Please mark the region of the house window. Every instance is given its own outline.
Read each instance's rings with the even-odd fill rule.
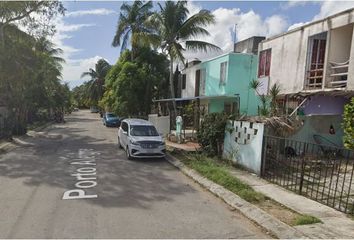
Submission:
[[[267,49],[260,52],[259,57],[258,78],[259,77],[264,77],[269,76],[270,72],[271,56],[271,49]]]
[[[226,81],[227,64],[227,62],[222,62],[220,66],[220,80],[219,85],[225,85]]]
[[[201,93],[200,91],[200,95],[204,96],[205,95],[205,91],[206,77],[206,69],[201,69],[200,73],[200,77],[201,81],[200,84],[201,84],[200,89]]]
[[[322,87],[322,83],[324,66],[325,55],[326,43],[326,39],[310,39],[309,42],[309,49],[308,56],[309,60],[307,68],[308,68],[307,75],[307,87],[312,88],[320,88]]]
[[[183,74],[182,77],[182,88],[183,90],[186,89],[186,74]]]

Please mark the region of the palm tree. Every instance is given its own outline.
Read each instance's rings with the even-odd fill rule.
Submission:
[[[91,79],[88,83],[88,94],[91,101],[95,104],[97,104],[100,99],[102,98],[104,91],[104,87],[105,77],[112,66],[105,60],[104,59],[100,59],[96,64],[94,69],[90,68],[88,72],[86,72],[82,73],[81,77],[89,76]]]
[[[201,50],[206,52],[209,50],[220,50],[219,47],[210,43],[192,39],[198,36],[207,36],[211,34],[203,27],[216,22],[213,14],[206,10],[202,10],[188,18],[189,11],[187,8],[187,1],[166,1],[163,7],[159,2],[160,12],[154,14],[151,18],[150,24],[155,27],[156,33],[150,35],[150,40],[156,47],[156,43],[167,53],[170,59],[170,78],[169,76],[171,96],[174,99],[173,69],[174,61],[179,59],[183,64],[185,59],[183,55],[184,51],[189,50],[196,51]],[[173,101],[174,110],[176,115],[176,103]]]
[[[145,22],[152,13],[150,10],[153,6],[151,0],[145,3],[142,1],[135,1],[132,5],[125,3],[122,4],[116,32],[112,44],[113,47],[121,46],[121,53],[126,49],[128,44],[129,38],[131,39],[132,53],[131,58],[134,59],[134,54],[141,40],[138,35],[142,32],[147,32],[148,28],[145,26]]]

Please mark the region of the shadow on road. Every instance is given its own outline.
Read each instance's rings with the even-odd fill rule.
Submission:
[[[91,149],[100,155],[95,157],[97,173],[97,186],[88,190],[90,194],[98,194],[98,199],[91,199],[79,200],[106,207],[120,207],[149,208],[152,202],[161,201],[173,201],[174,196],[181,195],[196,191],[191,187],[182,181],[181,176],[177,170],[162,159],[126,160],[124,152],[117,148],[117,144],[113,142],[114,138],[108,140],[101,135],[97,136],[88,131],[87,127],[70,127],[63,125],[56,125],[50,129],[50,133],[56,133],[64,135],[62,139],[32,138],[26,140],[33,143],[34,147],[19,148],[11,152],[0,157],[0,179],[4,177],[11,178],[23,178],[26,185],[32,187],[46,185],[61,188],[63,193],[67,190],[74,189],[77,181],[71,174],[75,173],[78,166],[69,164],[80,156],[78,155],[79,149]],[[99,121],[84,118],[67,118],[69,124],[86,121],[88,127],[96,127]]]

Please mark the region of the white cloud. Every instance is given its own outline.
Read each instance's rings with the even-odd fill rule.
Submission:
[[[285,31],[287,29],[288,25],[288,23],[286,19],[279,15],[273,15],[265,20],[266,32],[265,36],[273,36],[280,33]]]
[[[56,26],[57,31],[62,33],[65,32],[74,32],[80,30],[81,28],[88,27],[97,26],[94,24],[68,24],[70,25],[64,24],[63,22]]]
[[[88,79],[86,78],[81,79],[81,74],[89,69],[94,67],[96,62],[103,57],[97,56],[92,57],[85,59],[75,59],[75,55],[84,50],[82,49],[73,47],[65,43],[64,40],[72,38],[71,34],[84,28],[96,26],[95,24],[69,24],[64,21],[64,17],[59,16],[55,19],[56,31],[55,35],[50,39],[57,47],[62,49],[63,53],[61,57],[65,59],[66,63],[63,64],[62,78],[65,82],[69,82],[69,86],[73,87],[80,84]]]
[[[95,56],[90,58],[84,59],[68,59],[65,64],[63,64],[63,76],[64,81],[69,82],[70,86],[75,86],[80,84],[84,82],[85,81],[89,80],[89,77],[85,77],[81,79],[81,76],[83,72],[87,72],[90,68],[94,68],[96,63],[98,60],[104,58],[100,56]],[[107,58],[106,61],[108,61]]]
[[[320,10],[318,14],[314,16],[312,20],[308,22],[302,22],[296,23],[290,26],[289,26],[288,30],[294,29],[301,26],[305,25],[313,21],[319,20],[335,14],[340,12],[354,7],[354,1],[345,1],[327,0],[329,1],[317,2],[315,3],[321,5]]]
[[[229,52],[233,50],[233,41],[235,24],[237,24],[236,37],[237,35],[237,42],[253,36],[264,36],[269,37],[278,34],[287,30],[288,24],[285,17],[278,15],[274,15],[264,19],[258,14],[252,10],[243,13],[239,8],[228,9],[224,8],[219,8],[212,11],[215,17],[216,23],[205,28],[210,32],[210,36],[204,37],[200,37],[199,40],[210,42],[220,47],[223,52]],[[185,55],[186,59],[198,58],[202,60],[211,57],[221,54],[213,52],[209,53],[195,52],[187,52]],[[198,12],[201,8],[193,2],[188,2],[188,9],[194,13]]]
[[[314,20],[318,20],[329,16],[334,14],[354,7],[354,1],[340,1],[331,0],[327,1],[321,2],[321,7],[320,12],[312,19]]]
[[[103,8],[99,8],[99,9],[86,10],[82,10],[69,12],[66,14],[66,17],[78,17],[88,15],[105,15],[116,14],[116,12],[112,10]]]
[[[303,6],[309,3],[309,1],[301,0],[291,0],[287,2],[281,4],[281,8],[284,10],[287,10],[294,7]]]

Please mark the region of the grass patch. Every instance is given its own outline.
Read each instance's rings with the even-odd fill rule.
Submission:
[[[250,186],[244,183],[229,173],[224,163],[218,161],[199,154],[178,154],[178,158],[185,164],[189,167],[195,170],[202,175],[212,181],[224,187],[232,192],[236,194],[245,200],[252,203],[256,203],[264,201],[267,197],[262,194],[253,190]]]
[[[309,215],[301,215],[295,219],[294,225],[304,225],[317,223],[321,223],[323,222],[319,219],[313,216]]]
[[[229,173],[229,169],[234,166],[230,165],[230,163],[226,161],[208,157],[199,153],[188,153],[175,149],[171,149],[170,153],[176,157],[190,168],[195,170],[203,176],[236,194],[245,200],[254,204],[279,220],[291,226],[300,225],[319,223],[323,223],[318,218],[308,215],[302,215],[284,206],[270,198],[269,198],[261,193],[257,192],[250,186],[244,183],[236,177]]]

